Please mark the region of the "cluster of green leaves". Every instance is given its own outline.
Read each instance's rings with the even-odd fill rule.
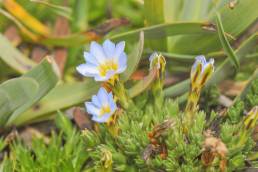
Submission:
[[[206,115],[203,111],[199,111],[196,115],[195,121],[192,127],[189,131],[189,136],[187,142],[181,126],[181,119],[184,115],[179,109],[177,102],[169,99],[164,102],[162,109],[156,107],[150,102],[146,102],[143,109],[141,105],[123,113],[119,117],[116,127],[120,128],[118,136],[111,133],[112,128],[105,125],[99,125],[99,129],[95,131],[84,130],[82,134],[72,127],[71,122],[61,113],[57,115],[57,125],[60,130],[60,134],[52,133],[50,141],[47,146],[42,139],[35,139],[31,147],[27,147],[20,140],[11,145],[9,158],[5,158],[1,166],[4,171],[96,171],[136,171],[140,169],[143,171],[155,171],[159,170],[168,171],[200,171],[205,169],[200,159],[205,138],[204,131],[208,129],[217,115],[214,111],[207,120]],[[243,123],[243,111],[246,105],[242,102],[238,102],[228,110],[227,116],[222,119],[217,125],[219,126],[219,136],[226,145],[229,151],[227,158],[227,169],[230,171],[243,169],[250,154],[255,153],[253,149],[255,144],[250,136],[244,147],[235,149],[234,145],[238,142],[239,137],[237,134]],[[172,119],[176,124],[168,130],[164,137],[168,156],[163,160],[159,154],[150,156],[146,162],[143,158],[144,152],[150,143],[148,135],[156,125],[161,123],[167,119]],[[213,170],[218,169],[218,161],[215,161],[212,165]],[[250,161],[254,166],[255,162]],[[140,95],[146,97],[147,95]]]
[[[220,116],[216,113],[206,114],[202,111],[197,112],[195,121],[189,131],[187,139],[182,130],[181,120],[185,116],[179,109],[178,102],[171,99],[166,99],[161,108],[150,98],[152,94],[146,92],[135,98],[136,106],[132,105],[127,111],[123,111],[118,117],[116,125],[97,125],[96,131],[85,130],[80,132],[72,126],[70,120],[61,113],[57,114],[56,122],[57,126],[60,130],[59,134],[52,133],[49,143],[46,145],[42,139],[35,139],[30,148],[19,140],[14,143],[10,146],[9,158],[5,157],[0,168],[4,171],[83,171],[137,171],[141,168],[141,171],[201,171],[206,169],[203,165],[200,158],[203,150],[203,143],[205,139],[204,132],[208,129],[214,130],[216,134],[226,146],[228,150],[227,159],[227,170],[230,171],[240,170],[246,167],[247,160],[252,166],[257,167],[257,162],[249,157],[258,155],[254,149],[255,143],[252,139],[250,134],[244,146],[240,147],[236,146],[239,141],[239,132],[243,126],[244,110],[250,106],[256,105],[256,103],[250,103],[253,99],[257,100],[258,96],[257,83],[257,79],[252,82],[244,101],[238,100],[233,106],[229,108],[225,116]],[[150,153],[148,158],[144,160],[145,152],[151,144],[151,140],[148,136],[156,126],[168,119],[172,119],[176,124],[168,127],[166,132],[162,134],[162,141],[166,145],[167,157],[162,157],[160,153]],[[218,171],[219,167],[219,159],[216,159],[208,170]],[[6,147],[3,140],[0,140],[0,149]],[[250,95],[255,96],[250,98]],[[117,134],[116,129],[119,129]]]
[[[5,157],[0,167],[0,171],[11,172],[17,171],[18,172],[23,172],[36,171],[40,172],[47,171],[57,172],[61,171],[68,172],[80,172],[84,168],[84,164],[88,158],[86,147],[81,136],[81,133],[74,128],[68,118],[63,115],[64,114],[59,113],[56,118],[56,124],[59,130],[59,134],[53,131],[49,142],[46,146],[44,139],[34,138],[30,147],[26,145],[20,140],[16,140],[10,147],[10,151],[9,158]]]

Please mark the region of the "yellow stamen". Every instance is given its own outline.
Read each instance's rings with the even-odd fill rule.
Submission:
[[[100,115],[104,115],[104,114],[112,112],[111,111],[111,110],[109,106],[103,106],[100,111]]]
[[[118,64],[112,60],[108,60],[110,61],[107,61],[99,66],[98,68],[101,76],[106,76],[106,73],[110,70],[114,70],[115,72],[118,68]]]

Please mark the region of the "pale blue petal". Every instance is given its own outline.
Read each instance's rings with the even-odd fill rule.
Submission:
[[[90,46],[90,52],[93,56],[94,54],[94,56],[98,62],[99,64],[100,62],[100,64],[105,62],[106,58],[105,54],[104,53],[103,49],[99,44],[94,41],[93,41]]]
[[[93,55],[88,52],[84,52],[84,58],[87,63],[89,63],[87,62],[91,63],[95,65],[98,65],[98,63],[96,59]]]
[[[97,95],[97,96],[99,100],[102,105],[108,105],[108,92],[102,87],[101,87],[98,92]]]
[[[108,95],[108,99],[110,108],[111,110],[111,114],[113,114],[117,108],[116,104],[114,100],[112,92],[111,91]]]
[[[124,72],[126,70],[127,66],[127,57],[125,53],[124,52],[120,55],[118,63],[118,68],[117,72],[120,73]]]
[[[88,77],[93,76],[94,76],[100,73],[99,72],[97,69],[97,66],[96,66],[89,64],[80,64],[80,65],[76,67],[76,70],[81,74],[85,76],[90,76]]]
[[[92,102],[96,107],[101,108],[102,105],[101,105],[100,101],[96,95],[93,95],[92,98]]]
[[[203,65],[207,64],[206,63],[206,61],[205,57],[206,56],[200,55],[196,57],[195,60]]]
[[[114,58],[118,59],[119,57],[122,53],[123,51],[124,53],[125,43],[126,42],[122,41],[117,44],[116,45],[115,51],[114,54]]]
[[[116,49],[115,46],[115,44],[109,40],[106,40],[103,44],[103,48],[106,55],[106,57],[111,58],[113,57]]]
[[[100,109],[95,106],[94,105],[92,102],[86,102],[85,104],[87,112],[92,115],[99,115],[100,113]]]
[[[154,52],[150,55],[149,60],[151,62],[152,62],[154,58],[158,56],[158,53],[156,52]]]
[[[105,114],[99,117],[100,116],[94,116],[93,115],[92,120],[97,122],[99,123],[102,123],[107,122],[110,117],[112,114],[108,113],[106,114]]]

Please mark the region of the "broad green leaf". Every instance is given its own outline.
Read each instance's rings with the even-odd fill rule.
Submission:
[[[8,39],[1,34],[0,35],[0,50],[1,48],[0,54],[0,58],[7,64],[20,73],[24,73],[30,70],[35,64],[34,62],[27,58],[18,50],[14,47],[13,46]]]
[[[20,106],[21,106],[31,99],[35,95],[38,90],[39,86],[37,82],[34,79],[26,77],[19,77],[21,78],[17,78],[9,80],[0,85],[0,96],[1,94],[0,101],[0,126],[3,126],[7,120],[10,114]]]
[[[170,87],[164,89],[164,93],[166,96],[170,96],[173,97],[178,96],[188,91],[190,87],[190,80],[188,79],[186,80],[185,80],[177,84]]]
[[[111,36],[110,39],[115,40],[122,40],[136,38],[139,34],[139,33],[143,31],[145,39],[155,39],[164,38],[170,36],[186,34],[203,34],[214,35],[214,31],[211,31],[203,28],[208,25],[209,27],[210,23],[204,22],[179,22],[177,23],[172,23],[160,24],[142,28]]]
[[[127,61],[127,68],[125,72],[121,74],[121,80],[124,81],[124,82],[128,80],[132,74],[136,69],[140,61],[142,54],[144,46],[144,35],[142,31],[140,34],[140,37],[138,42],[135,46],[133,50],[129,55]]]
[[[221,22],[221,18],[218,12],[217,14],[216,21],[217,23],[218,33],[220,41],[224,50],[227,55],[232,61],[236,68],[239,68],[240,65],[238,59],[235,54],[229,43],[229,42],[226,37],[224,33],[225,33],[224,30],[223,26]]]
[[[158,69],[154,69],[152,70],[151,70],[149,74],[146,77],[139,81],[133,86],[128,90],[128,93],[129,97],[133,98],[134,97],[138,95],[147,89],[155,79],[156,78],[157,70]]]
[[[258,17],[258,4],[256,0],[245,0],[237,4],[234,9],[230,9],[227,3],[223,4],[223,6],[218,10],[221,15],[223,25],[225,32],[230,34],[236,37],[245,31]],[[183,36],[172,45],[169,49],[173,53],[196,54],[206,54],[212,51],[220,51],[221,45],[219,39],[217,35],[208,35],[200,34],[198,35],[188,36]],[[215,21],[215,14],[211,16],[211,21]]]
[[[45,97],[40,101],[37,103],[32,107],[22,114],[21,118],[15,121],[15,125],[20,125],[26,122],[27,123],[38,118],[44,119],[44,116],[48,118],[50,114],[60,109],[60,110],[82,103],[91,98],[91,96],[97,92],[100,86],[100,85],[92,80],[87,80],[83,82],[72,83],[59,85],[55,88]]]
[[[58,81],[58,78],[51,63],[54,63],[48,60],[50,59],[45,59],[38,65],[30,71],[24,75],[22,76],[25,77],[31,78],[33,79],[38,83],[39,87],[37,93],[31,99],[14,111],[8,120],[6,125],[11,126],[9,125],[15,124],[21,120],[23,121],[24,116],[22,113],[28,109],[30,107],[37,102],[44,96],[55,86]],[[31,113],[30,116],[31,117],[35,114]]]

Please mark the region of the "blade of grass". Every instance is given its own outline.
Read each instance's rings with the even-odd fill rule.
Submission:
[[[158,0],[160,1],[154,0],[145,0],[144,2],[144,6],[145,22],[146,26],[149,26],[164,23],[164,10],[163,12],[164,6],[164,0]],[[165,51],[166,49],[166,38],[159,38],[161,39],[154,40],[150,40],[146,41],[146,44],[150,46],[147,46],[153,49]]]
[[[219,38],[222,46],[224,50],[227,55],[232,61],[236,68],[239,68],[240,65],[237,57],[236,56],[236,55],[230,45],[229,42],[226,37],[224,33],[225,33],[224,30],[221,20],[220,14],[218,13],[217,12],[216,19],[217,25]]]
[[[21,6],[14,0],[3,0],[3,6],[14,16],[21,22],[33,31],[37,33],[42,35],[47,36],[49,35],[49,29],[43,24],[30,14]]]
[[[162,38],[170,36],[185,34],[209,34],[213,35],[215,31],[207,30],[203,29],[203,27],[211,25],[209,24],[211,23],[203,22],[178,22],[176,23],[170,23],[155,25],[138,29],[123,33],[118,34],[111,36],[110,35],[110,39],[117,41],[118,40],[122,40],[136,38],[139,34],[139,33],[143,31],[145,39],[155,39]]]
[[[72,22],[74,30],[77,31],[85,31],[87,29],[88,25],[87,21],[88,21],[89,4],[90,4],[88,0],[76,0],[74,4],[73,14],[74,18]]]
[[[29,1],[44,5],[48,7],[55,12],[55,13],[68,19],[72,19],[71,14],[72,16],[72,12],[71,8],[59,5],[54,4],[44,0],[31,0]]]
[[[11,14],[4,10],[0,8],[0,12],[1,14],[9,19],[14,22],[21,31],[22,34],[26,37],[34,41],[38,40],[38,36],[29,30],[21,23],[14,17]]]

